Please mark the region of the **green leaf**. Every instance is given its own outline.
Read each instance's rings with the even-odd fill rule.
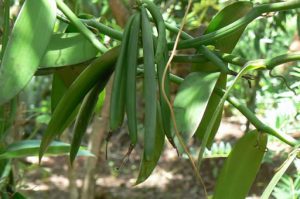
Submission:
[[[273,177],[272,179],[264,191],[261,197],[261,199],[268,199],[270,196],[276,185],[288,168],[292,163],[296,157],[297,155],[298,154],[294,151],[288,158],[280,167],[280,168]]]
[[[99,81],[109,77],[113,71],[115,62],[118,55],[119,49],[117,46],[104,54],[100,57],[94,60],[76,79],[65,93],[57,105],[52,115],[51,119],[45,132],[42,139],[39,155],[40,161],[47,148],[51,142],[55,137],[60,135],[64,131],[65,127],[66,120],[70,119],[71,115],[94,85],[98,83]]]
[[[193,72],[188,75],[180,86],[177,94],[174,101],[174,111],[177,125],[179,132],[181,132],[184,139],[187,140],[195,133],[199,125],[211,95],[214,87],[220,74],[221,73],[211,73],[197,72]],[[175,138],[175,142],[177,146],[179,151],[182,151],[181,147],[176,137]]]
[[[96,57],[98,51],[82,34],[78,33],[62,33],[58,34],[54,34],[51,39],[49,45],[45,54],[39,66],[46,67],[56,67],[70,65],[78,64],[92,59]]]
[[[258,132],[255,130],[245,134],[243,137],[238,140],[230,154],[226,160],[217,181],[214,194],[213,199],[245,199],[249,191],[258,171],[259,171],[260,165],[266,149],[267,139],[267,134],[263,134]]]
[[[216,14],[209,24],[204,34],[206,34],[211,33],[220,29],[230,24],[235,21],[244,16],[251,10],[253,6],[251,2],[241,1],[240,2],[236,2],[229,5],[224,8]],[[231,53],[234,48],[236,45],[240,37],[247,25],[246,23],[243,27],[231,34],[225,37],[216,40],[215,39],[213,43],[209,44],[212,45],[217,49],[224,53]],[[194,64],[193,66],[193,70],[198,71],[198,70],[203,71],[211,72],[212,71],[219,71],[218,67],[211,63],[212,62],[207,61],[207,62],[199,64]]]
[[[231,4],[227,6],[217,13],[213,19],[212,19],[207,28],[204,34],[210,33],[218,30],[228,25],[246,15],[253,8],[253,4],[250,2],[243,1],[239,1]],[[247,25],[247,24],[241,28],[233,33],[227,36],[220,39],[214,40],[214,43],[209,44],[212,45],[223,52],[230,53],[233,49],[238,41],[240,37]]]
[[[108,78],[107,77],[106,81],[100,82],[94,86],[91,91],[87,94],[83,101],[81,106],[80,107],[79,113],[76,119],[73,132],[74,132],[74,134],[71,145],[70,154],[70,160],[71,164],[72,164],[80,147],[80,146],[82,139],[94,112],[96,104],[98,100],[99,93],[103,90],[108,80]]]
[[[0,105],[11,99],[19,93],[23,89],[33,76],[46,50],[52,34],[56,16],[56,5],[54,0],[26,0],[23,5],[15,23],[6,48],[0,68]]]
[[[0,159],[19,158],[21,158],[31,156],[37,156],[39,152],[39,151],[41,140],[26,140],[22,141],[16,142],[8,146],[4,153],[0,153]],[[65,155],[69,152],[70,148],[70,145],[66,143],[55,141],[53,141],[49,146],[48,150],[46,151],[45,155],[51,156],[60,155]],[[95,156],[83,148],[81,148],[78,154],[78,156]]]
[[[95,113],[100,114],[105,101],[106,91],[104,88],[103,91],[99,94],[97,104],[96,102]]]
[[[195,134],[196,136],[199,140],[203,140],[205,131],[215,111],[215,110],[221,99],[221,97],[214,92],[213,92],[210,97],[208,102],[203,116],[197,130]],[[206,147],[210,148],[213,142],[215,136],[219,128],[222,117],[222,110],[218,115],[214,124],[211,131],[210,130],[209,136]],[[227,76],[226,74],[221,74],[219,77],[214,89],[218,88],[219,89],[224,89],[226,88]]]
[[[155,149],[154,154],[151,159],[147,160],[145,157],[145,152],[144,152],[140,167],[140,168],[136,184],[137,185],[145,181],[151,174],[155,168],[157,164],[161,154],[163,150],[164,142],[165,141],[164,136],[165,136],[163,131],[161,114],[160,111],[161,111],[160,108],[159,104],[157,102],[157,117],[155,139]]]

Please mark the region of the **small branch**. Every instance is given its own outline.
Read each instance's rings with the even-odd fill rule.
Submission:
[[[255,7],[248,13],[243,17],[228,25],[218,30],[198,37],[193,39],[185,40],[187,41],[182,41],[178,43],[178,49],[191,48],[197,48],[201,45],[205,45],[217,39],[222,38],[236,31],[244,26],[248,24],[255,19],[265,13],[285,10],[299,8],[300,6],[300,1],[298,0],[295,0],[291,1],[275,3],[259,5]],[[174,46],[174,42],[169,43],[169,48],[172,48]]]
[[[72,23],[92,44],[101,52],[103,53],[107,51],[107,48],[101,43],[100,42],[94,34],[80,21],[77,17],[62,0],[56,0],[57,5],[58,7],[63,13]]]
[[[278,138],[278,139],[291,146],[294,147],[300,143],[293,138],[270,127],[265,124],[258,119],[255,114],[252,113],[245,105],[241,104],[238,100],[233,97],[227,97],[226,100],[242,113],[258,130],[269,134]],[[218,95],[222,97],[223,96],[225,92],[224,91],[220,89],[217,89],[215,90]]]
[[[241,104],[238,100],[233,97],[227,97],[226,100],[227,101],[231,104],[243,114],[257,129],[264,132],[276,137],[280,140],[289,145],[294,147],[295,146],[299,144],[296,140],[289,136],[274,129],[273,128],[266,125],[257,118],[255,114],[254,114],[245,106]],[[173,74],[170,74],[170,80],[175,83],[177,84],[181,84],[184,80],[184,79]],[[221,89],[216,89],[213,91],[221,97],[223,97],[224,93],[226,92]],[[143,69],[138,68],[138,73],[144,73]]]

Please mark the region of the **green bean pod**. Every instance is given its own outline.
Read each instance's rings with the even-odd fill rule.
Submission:
[[[129,19],[124,30],[119,57],[118,57],[115,70],[111,96],[110,107],[110,130],[116,130],[122,123],[124,118],[125,100],[125,91],[126,81],[127,55],[126,53],[127,49],[130,30],[132,22],[134,18],[133,14]]]
[[[127,121],[130,139],[131,139],[131,147],[135,146],[137,142],[137,127],[136,104],[136,81],[137,67],[138,63],[137,63],[139,48],[139,37],[141,16],[140,13],[138,13],[134,15],[134,18],[130,29],[129,44],[127,50],[128,54],[127,58],[127,62],[126,95],[126,99],[125,101],[126,105]]]
[[[83,99],[90,90],[100,79],[104,79],[108,77],[112,74],[117,57],[119,53],[119,47],[115,47],[105,53],[100,57],[94,60],[78,77],[71,85],[65,93],[57,105],[52,115],[52,117],[44,134],[42,140],[39,155],[40,160],[47,149],[50,143],[56,136],[60,135],[64,131],[66,122],[73,112]]]
[[[143,45],[144,65],[144,87],[145,109],[145,116],[144,129],[145,127],[144,136],[144,151],[146,160],[151,160],[154,155],[155,149],[155,139],[156,117],[156,76],[155,71],[154,52],[152,32],[152,28],[145,8],[141,5],[142,23],[141,25],[142,29],[142,41]]]
[[[143,3],[145,3],[145,7],[149,10],[153,18],[157,28],[158,32],[157,44],[156,48],[155,59],[158,60],[162,60],[165,52],[167,49],[166,30],[165,24],[161,13],[159,9],[152,1],[146,0],[142,0]]]
[[[94,86],[84,99],[76,119],[73,132],[74,133],[70,149],[70,163],[72,164],[75,159],[80,147],[81,141],[82,139],[94,112],[96,104],[97,104],[99,94],[104,88],[109,78],[107,76],[104,81],[101,81]]]
[[[165,136],[163,131],[162,124],[161,112],[159,103],[157,103],[157,119],[156,128],[155,135],[156,133],[155,140],[155,147],[154,154],[152,158],[153,159],[147,160],[145,158],[145,150],[144,152],[142,160],[140,166],[139,172],[135,185],[137,185],[145,181],[151,174],[155,168],[158,162],[162,152],[164,148],[164,143],[165,141],[164,136]]]
[[[165,87],[163,88],[162,87],[163,76],[164,70],[166,66],[168,57],[168,52],[166,36],[166,27],[161,13],[158,7],[152,2],[148,0],[143,0],[144,4],[145,2],[145,7],[149,10],[155,22],[158,33],[158,37],[156,43],[155,62],[157,66],[157,73],[159,86],[160,100],[160,104],[162,111],[161,111],[163,123],[163,129],[165,133],[166,136],[171,144],[175,147],[174,139],[173,141],[174,136],[171,130],[170,115],[170,110],[168,105],[163,96],[162,90],[164,90],[169,100],[170,98],[170,90],[169,69],[168,71],[164,83]]]
[[[259,133],[256,129],[247,133],[239,140],[238,140],[230,154],[225,162],[217,181],[214,194],[213,199],[244,199],[247,195],[255,178],[260,166],[263,157],[266,150],[267,140],[267,134],[263,133]]]

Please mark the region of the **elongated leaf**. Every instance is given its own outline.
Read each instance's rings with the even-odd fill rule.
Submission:
[[[298,154],[294,152],[294,153],[290,155],[286,161],[280,166],[280,168],[273,177],[272,179],[264,191],[261,197],[261,199],[268,199],[270,196],[276,185],[279,181],[288,168],[292,163],[296,157],[297,155]]]
[[[12,144],[8,146],[5,152],[0,154],[0,159],[17,158],[21,158],[29,156],[37,156],[39,152],[39,148],[40,146],[41,140],[25,140],[23,141],[17,142]],[[45,156],[46,155],[50,156],[57,155],[65,155],[69,152],[70,148],[70,145],[66,143],[55,141],[49,145],[48,151],[47,149]],[[81,148],[78,154],[80,156],[95,156],[83,148]]]
[[[174,103],[174,109],[176,120],[177,125],[179,132],[181,132],[184,139],[187,140],[195,133],[199,125],[203,115],[209,99],[212,93],[214,87],[220,74],[221,73],[211,73],[197,72],[193,72],[188,75],[180,86],[179,90],[175,98]],[[180,152],[181,151],[181,147],[176,138],[175,142]]]
[[[119,49],[117,46],[104,54],[100,57],[93,61],[78,77],[72,84],[59,102],[53,113],[52,117],[42,139],[40,151],[39,156],[40,160],[49,145],[54,138],[59,135],[64,131],[64,127],[66,120],[68,120],[73,112],[76,108],[82,101],[85,96],[90,90],[100,79],[107,81],[113,71],[115,62],[118,55]]]
[[[58,34],[54,34],[51,39],[49,45],[45,54],[39,66],[48,67],[57,67],[61,66],[72,65],[84,62],[92,59],[96,57],[98,51],[82,34],[78,33],[62,33]]]
[[[0,68],[0,105],[8,101],[20,92],[30,80],[34,74],[45,52],[51,37],[56,17],[56,5],[54,0],[26,0],[17,18],[5,51]]]
[[[152,172],[155,168],[157,164],[161,154],[163,150],[164,142],[164,134],[162,126],[162,121],[159,104],[157,104],[157,123],[156,121],[157,127],[156,125],[155,148],[154,154],[152,158],[152,159],[147,160],[145,157],[145,152],[142,159],[138,176],[136,183],[136,185],[137,185],[143,182],[150,176]]]
[[[89,92],[83,101],[82,105],[81,105],[79,113],[76,119],[75,125],[74,128],[74,135],[72,141],[70,152],[70,160],[71,164],[72,164],[80,147],[81,141],[92,117],[98,98],[99,94],[103,89],[107,82],[105,80],[104,82],[100,82],[100,83],[95,85],[93,89]]]
[[[226,160],[217,181],[214,194],[213,199],[245,199],[250,189],[252,184],[255,179],[256,175],[259,170],[262,159],[265,152],[267,141],[267,134],[261,134],[255,130],[247,133],[239,140],[238,140],[230,154]]]

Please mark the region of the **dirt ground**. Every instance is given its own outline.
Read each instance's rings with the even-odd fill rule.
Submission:
[[[119,140],[112,138],[109,146],[108,160],[105,160],[105,147],[102,148],[95,177],[96,185],[96,193],[95,198],[102,199],[177,199],[186,198],[193,199],[204,198],[203,186],[198,185],[188,160],[182,157],[177,157],[176,151],[168,144],[167,145],[157,167],[147,181],[137,186],[133,186],[138,174],[141,148],[137,147],[130,156],[128,161],[118,172],[116,169],[121,163],[122,156],[127,152],[126,136],[118,136]],[[18,189],[23,193],[30,198],[57,199],[69,198],[69,189],[67,157],[52,157],[45,158],[42,166],[37,166],[37,158],[28,158],[21,162],[19,161],[15,164],[22,168],[18,175]],[[257,177],[256,181],[250,192],[251,198],[257,198],[262,192],[267,183],[272,177],[276,168],[284,161],[275,154],[281,153],[284,146],[278,145],[274,142],[267,153],[266,157],[272,156],[270,158],[266,158]],[[208,193],[212,194],[217,177],[225,158],[204,159],[201,170],[201,175],[204,181]],[[222,140],[232,144],[238,137],[242,136],[244,126],[237,122],[229,120],[223,121],[215,142]],[[77,160],[74,170],[76,177],[76,183],[79,193],[82,186],[85,173],[83,166],[86,159],[80,156]],[[198,143],[192,143],[191,146],[196,146]]]

